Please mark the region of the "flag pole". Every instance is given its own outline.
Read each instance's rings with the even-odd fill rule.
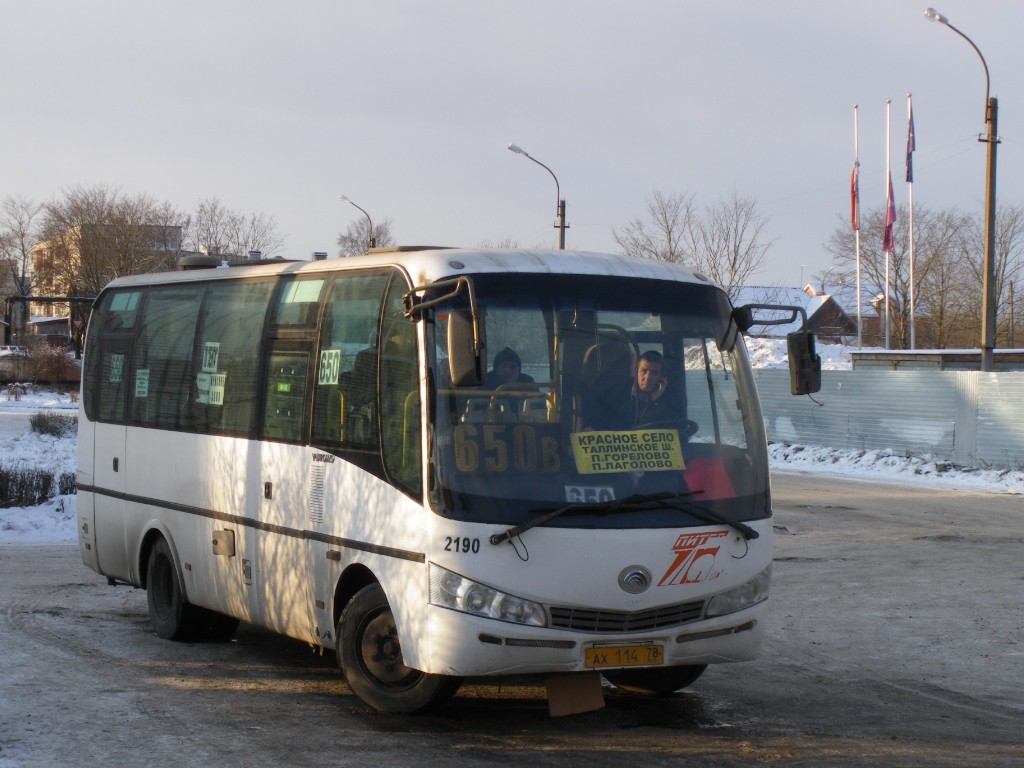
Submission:
[[[852,226],[855,236],[856,272],[857,331],[857,338],[858,348],[863,348],[862,317],[861,273],[860,215],[859,182],[859,139],[858,106],[856,103],[853,108],[854,114],[854,141],[855,159],[851,186]]]
[[[885,334],[884,338],[886,350],[890,349],[890,303],[889,299],[890,267],[890,252],[887,248],[888,244],[883,234],[883,251],[885,255],[885,273],[884,296],[885,320]],[[886,208],[888,216],[889,205],[892,201],[890,192],[891,188],[890,140],[891,128],[891,99],[886,100],[886,121],[887,125],[886,148],[887,185],[886,194]]]
[[[915,328],[915,266],[914,243],[913,190],[913,177],[912,154],[916,147],[916,142],[912,108],[912,94],[908,92],[908,131],[906,165],[906,179],[908,186],[908,197],[909,219],[908,223],[910,284],[909,288],[910,320],[910,349],[916,349]]]

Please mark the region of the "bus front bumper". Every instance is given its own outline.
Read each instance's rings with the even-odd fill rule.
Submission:
[[[431,673],[459,676],[479,676],[574,672],[631,667],[698,665],[752,660],[757,657],[765,636],[767,607],[765,601],[742,611],[723,616],[643,633],[613,634],[578,632],[520,625],[486,619],[431,605],[429,635],[435,639],[417,667]]]

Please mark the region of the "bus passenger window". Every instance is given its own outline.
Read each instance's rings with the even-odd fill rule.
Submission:
[[[321,279],[292,280],[286,284],[281,294],[274,318],[275,326],[297,326],[311,325],[315,323],[319,300],[325,281]]]
[[[319,368],[315,380],[312,442],[331,451],[345,448],[364,449],[377,447],[377,338],[382,300],[388,281],[388,273],[343,273],[336,276],[325,315],[317,358]]]
[[[86,346],[94,351],[86,358],[82,397],[88,419],[123,423],[125,419],[125,405],[124,401],[135,322],[142,293],[138,290],[130,291],[116,291],[105,294],[94,309]]]
[[[390,288],[385,308],[383,330],[381,342],[380,387],[381,394],[380,411],[383,457],[390,478],[410,490],[418,493],[421,489],[420,466],[420,417],[419,374],[416,344],[416,325],[405,317],[402,296],[406,289],[401,280],[394,279]]]
[[[190,402],[190,372],[195,334],[203,292],[190,287],[176,288],[151,291],[145,302],[134,354],[135,370],[128,392],[131,404],[131,416],[134,421],[145,426],[176,429],[186,426]]]
[[[273,281],[247,281],[214,285],[208,288],[194,366],[193,384],[195,393],[193,430],[250,437],[256,434],[257,418],[256,407],[260,391],[260,351],[267,308],[274,285]]]
[[[101,355],[97,356],[100,360],[99,380],[96,387],[99,397],[97,420],[118,423],[125,423],[125,403],[124,398],[127,381],[130,355],[123,347],[118,351],[120,345],[103,343]]]

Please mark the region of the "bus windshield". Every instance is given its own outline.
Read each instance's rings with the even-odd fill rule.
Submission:
[[[463,305],[440,305],[434,310],[431,373],[433,396],[429,463],[431,503],[438,514],[460,520],[517,525],[553,509],[579,504],[580,510],[551,519],[550,526],[598,528],[706,526],[707,512],[734,522],[770,516],[763,424],[741,338],[730,331],[730,305],[721,289],[709,285],[582,275],[472,275],[485,348],[486,378],[481,386],[453,387],[446,357],[448,311]],[[651,496],[674,500],[670,504],[601,506],[602,502]]]

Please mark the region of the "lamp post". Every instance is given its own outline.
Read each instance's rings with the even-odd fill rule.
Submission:
[[[565,250],[565,231],[567,228],[565,217],[566,201],[560,197],[560,189],[558,179],[549,167],[532,157],[524,150],[515,144],[510,144],[507,149],[512,152],[523,156],[547,170],[554,180],[556,185],[556,208],[557,222],[554,226],[559,229],[559,249]]]
[[[349,203],[363,213],[367,219],[369,227],[368,233],[369,249],[376,248],[376,239],[374,235],[372,219],[365,209],[355,203],[345,195],[341,195],[340,199]]]
[[[987,160],[985,202],[986,214],[984,236],[985,258],[983,268],[982,349],[981,371],[992,371],[997,317],[997,299],[995,289],[995,234],[996,212],[996,149],[1000,140],[997,133],[998,99],[990,96],[990,84],[989,71],[984,56],[971,39],[950,23],[948,19],[932,7],[925,11],[926,18],[946,26],[969,43],[981,60],[984,69],[986,82],[986,100],[985,121],[987,125],[987,134],[979,134],[978,141],[987,143]]]

